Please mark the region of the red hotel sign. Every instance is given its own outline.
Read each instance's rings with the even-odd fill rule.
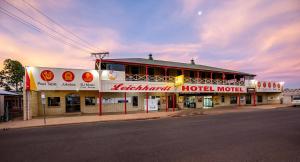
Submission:
[[[118,84],[113,84],[109,91],[116,92],[124,91],[129,92],[186,92],[211,93],[246,93],[246,89],[244,86],[240,86],[220,85],[190,85],[192,84],[187,85],[183,85],[177,88],[173,86],[167,85],[154,85],[148,84],[150,85],[140,84],[130,84],[120,83]]]
[[[184,85],[182,87],[182,91],[185,92],[231,92],[238,93],[242,93],[246,92],[241,88],[243,87],[235,87],[225,86],[227,87],[220,85],[214,86],[210,86],[206,85],[202,86],[203,85],[199,86],[195,85],[196,86]]]

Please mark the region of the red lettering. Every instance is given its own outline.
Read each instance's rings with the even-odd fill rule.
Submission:
[[[231,87],[231,91],[234,92],[234,87]]]
[[[189,86],[182,86],[182,91],[189,91]]]
[[[191,91],[196,91],[197,89],[197,87],[196,86],[192,86],[190,87]]]
[[[164,89],[167,91],[168,91],[172,88],[169,86],[168,86]]]
[[[141,90],[148,90],[148,85],[147,85]]]
[[[142,86],[140,85],[136,87],[135,90],[141,90],[142,88]]]
[[[202,86],[198,86],[200,92],[201,91],[202,91],[203,86],[202,88]]]
[[[129,85],[130,86],[126,87],[126,90],[128,90],[133,86]]]
[[[204,91],[209,91],[209,87],[208,86],[204,86]]]
[[[168,86],[164,86],[166,87],[161,87],[161,90],[164,91],[165,91]]]
[[[124,84],[116,84],[118,85],[114,85],[112,89],[111,87],[111,90],[117,90]]]
[[[235,87],[235,92],[238,92],[239,90],[239,88],[237,87]]]
[[[217,87],[217,91],[224,92],[224,87]]]
[[[212,86],[210,86],[210,91],[214,91]]]
[[[116,91],[120,90],[123,91],[167,91],[171,90],[172,87],[170,86],[156,86],[140,85],[136,86],[130,85],[126,85],[126,86],[122,83],[114,85],[113,86],[111,89],[111,90]],[[187,86],[186,89],[189,90],[189,86]],[[194,87],[194,89],[197,89],[197,87]],[[184,87],[183,90],[185,89]]]
[[[230,91],[230,87],[225,87],[225,91]]]

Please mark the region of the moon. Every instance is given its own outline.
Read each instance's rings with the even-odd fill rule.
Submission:
[[[198,15],[201,16],[202,15],[202,11],[198,11]]]

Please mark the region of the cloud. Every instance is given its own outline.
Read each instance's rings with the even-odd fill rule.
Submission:
[[[234,1],[225,1],[220,5],[206,13],[207,14],[203,19],[205,20],[200,20],[196,23],[200,26],[199,29],[199,37],[202,43],[208,46],[213,47],[219,47],[224,48],[232,45],[236,39],[240,39],[241,36],[245,35],[245,32],[252,32],[253,28],[255,28],[259,26],[263,27],[264,23],[272,20],[273,19],[282,20],[284,15],[284,14],[299,11],[300,7],[298,2],[293,0],[289,1],[272,1],[272,3],[268,3],[268,1],[255,0],[251,1],[243,1],[238,0]],[[268,26],[272,24],[272,22],[269,22]]]

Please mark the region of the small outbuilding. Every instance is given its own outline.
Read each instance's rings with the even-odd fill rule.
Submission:
[[[23,104],[23,98],[22,94],[19,94],[19,93],[2,90],[0,90],[0,121],[6,121],[15,117],[22,116]]]

